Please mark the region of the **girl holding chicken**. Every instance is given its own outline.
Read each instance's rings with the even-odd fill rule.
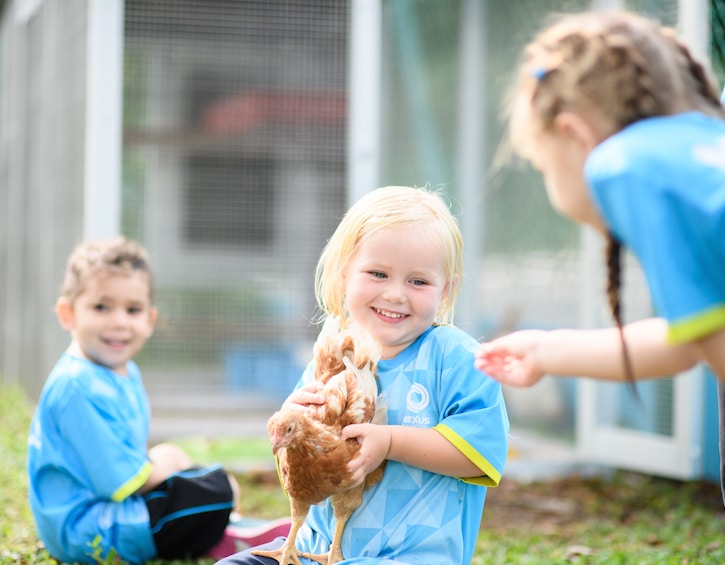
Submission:
[[[382,479],[364,492],[362,502],[349,519],[342,538],[343,563],[469,564],[472,558],[488,486],[498,486],[507,456],[509,423],[500,384],[473,368],[474,353],[479,344],[473,337],[453,326],[454,304],[461,284],[463,245],[459,226],[442,197],[433,190],[388,186],[369,193],[350,208],[321,254],[316,275],[316,295],[324,318],[335,317],[363,328],[380,346],[382,354],[377,364],[378,405],[385,406],[387,424],[364,423],[345,426],[342,436],[359,441],[359,452],[346,466],[354,483],[362,484],[366,476],[385,463]],[[330,550],[335,521],[329,500],[311,508],[305,522],[297,534],[296,545],[300,555],[320,555]],[[326,400],[313,380],[314,361],[286,402],[304,407],[324,404]],[[283,537],[263,546],[238,553],[219,562],[224,565],[276,564],[277,559],[253,553],[282,547]]]

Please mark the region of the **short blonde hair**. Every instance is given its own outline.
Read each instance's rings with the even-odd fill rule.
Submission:
[[[90,281],[96,277],[111,274],[118,274],[127,275],[137,271],[148,276],[150,298],[153,294],[152,273],[147,252],[138,243],[128,240],[123,237],[116,237],[107,239],[82,241],[73,251],[68,259],[60,295],[72,304],[85,289]]]
[[[380,229],[423,225],[439,236],[444,256],[444,266],[446,279],[449,285],[449,293],[438,308],[435,324],[453,324],[454,306],[463,274],[463,239],[456,220],[440,193],[434,189],[391,186],[375,190],[365,195],[348,210],[323,250],[317,265],[315,279],[316,298],[323,318],[327,316],[338,316],[342,319],[348,318],[345,304],[344,289],[340,283],[345,268],[365,237]]]

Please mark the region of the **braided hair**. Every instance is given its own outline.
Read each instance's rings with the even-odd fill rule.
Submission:
[[[607,125],[610,135],[639,120],[694,110],[710,115],[725,118],[725,109],[720,102],[718,91],[701,63],[694,59],[690,51],[674,32],[646,18],[627,12],[587,12],[563,17],[542,31],[526,48],[512,99],[509,141],[513,151],[530,160],[536,151],[533,133],[544,132],[552,128],[557,115],[564,111],[576,111]],[[624,335],[621,311],[621,244],[612,233],[606,233],[607,293],[611,314],[619,330],[625,375],[631,384],[636,378]]]
[[[609,232],[606,237],[606,246],[605,250],[607,270],[607,286],[606,290],[611,314],[618,329],[622,353],[622,357],[624,373],[633,390],[634,395],[638,397],[636,389],[634,385],[635,379],[631,358],[624,335],[621,308],[621,277],[622,247],[620,242]]]

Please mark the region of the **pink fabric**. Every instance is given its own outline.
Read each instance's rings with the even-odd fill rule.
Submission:
[[[220,542],[208,551],[205,557],[213,559],[220,559],[248,548],[263,544],[281,536],[286,537],[289,533],[291,522],[291,518],[284,518],[272,521],[255,523],[251,525],[241,525],[229,524]]]

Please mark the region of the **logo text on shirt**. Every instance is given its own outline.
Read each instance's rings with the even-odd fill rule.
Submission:
[[[417,413],[425,409],[428,405],[430,401],[430,392],[420,384],[416,383],[411,386],[406,398],[406,406],[409,411]],[[430,425],[430,418],[426,416],[412,415],[404,416],[403,422],[406,424],[419,425]]]

